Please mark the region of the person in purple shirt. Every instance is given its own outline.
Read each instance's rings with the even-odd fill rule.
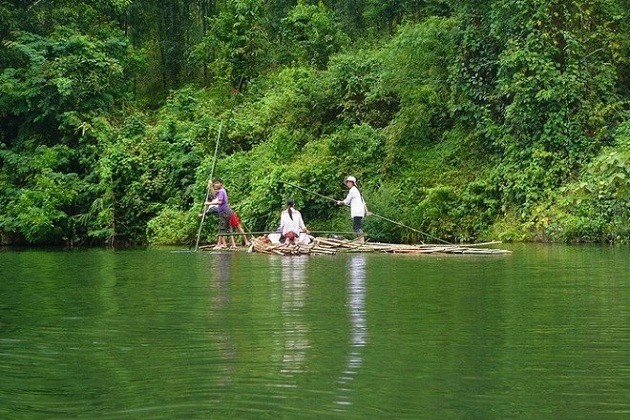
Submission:
[[[232,210],[229,205],[229,201],[227,193],[223,187],[223,183],[221,178],[215,178],[213,182],[215,193],[213,200],[209,203],[210,205],[214,204],[218,205],[217,211],[218,215],[218,231],[219,235],[215,249],[222,249],[227,247],[226,237],[220,234],[229,233],[230,227],[229,221],[232,214]]]

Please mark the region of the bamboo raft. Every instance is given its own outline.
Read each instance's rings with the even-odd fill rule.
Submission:
[[[315,237],[312,243],[305,245],[295,245],[273,244],[265,237],[255,237],[249,251],[267,254],[273,254],[285,256],[298,255],[334,255],[338,253],[378,253],[401,254],[476,254],[485,255],[510,254],[511,252],[507,250],[483,247],[500,243],[501,242],[489,242],[477,244],[460,245],[454,244],[424,244],[414,245],[361,242],[343,239],[323,238]]]

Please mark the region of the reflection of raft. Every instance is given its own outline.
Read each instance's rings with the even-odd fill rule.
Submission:
[[[491,242],[480,244],[459,245],[453,244],[427,244],[413,245],[361,242],[342,239],[324,238],[316,237],[309,245],[295,245],[273,244],[265,237],[253,238],[251,250],[255,252],[270,254],[285,255],[333,255],[339,253],[365,253],[370,252],[377,253],[422,254],[442,253],[451,254],[509,254],[511,251],[482,247],[499,243],[500,242]]]

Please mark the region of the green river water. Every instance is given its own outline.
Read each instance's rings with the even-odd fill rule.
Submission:
[[[125,251],[101,250],[66,251],[50,250],[0,250],[0,418],[521,418],[630,418],[630,249],[593,246],[527,245],[504,245],[514,254],[499,256],[413,256],[354,254],[333,256],[279,257],[241,252],[210,253],[160,249]]]

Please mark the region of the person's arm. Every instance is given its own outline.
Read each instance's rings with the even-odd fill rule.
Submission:
[[[354,196],[354,189],[350,189],[347,195],[344,200],[338,201],[337,202],[338,205],[344,205],[349,206]]]
[[[211,202],[211,204],[215,204],[222,205],[225,201],[225,195],[224,191],[220,190],[218,191],[217,192],[215,197]]]
[[[353,200],[357,199],[361,199],[360,193],[356,187],[354,187],[349,191],[348,195],[344,201],[344,204],[350,206]]]

